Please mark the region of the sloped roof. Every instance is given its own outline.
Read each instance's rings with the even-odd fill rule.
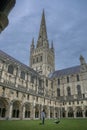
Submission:
[[[35,74],[39,74],[37,72],[28,66],[22,63],[9,55],[1,50],[0,51],[0,57],[6,58],[6,60],[12,61],[12,62],[17,64],[17,65],[21,66],[30,71],[34,73]]]
[[[77,66],[68,68],[61,70],[54,71],[54,72],[49,74],[49,78],[61,77],[62,76],[69,75],[76,74],[80,72],[80,65]]]

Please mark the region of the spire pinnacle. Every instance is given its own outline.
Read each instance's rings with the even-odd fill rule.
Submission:
[[[34,48],[34,38],[32,39],[31,48]]]
[[[83,56],[81,54],[80,57],[80,61],[82,65],[86,64],[86,62]]]
[[[48,47],[48,44],[47,39],[48,41],[47,35],[46,26],[45,17],[45,13],[43,8],[41,23],[40,26],[40,28],[38,40],[37,47],[40,47],[45,45],[46,44]],[[45,43],[43,42],[47,42]]]

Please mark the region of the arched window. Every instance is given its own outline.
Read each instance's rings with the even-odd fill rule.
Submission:
[[[57,88],[57,95],[59,98],[60,94],[60,88]]]
[[[31,80],[30,78],[31,83],[34,83],[34,78],[35,78],[32,74],[31,76]]]
[[[67,83],[69,83],[69,77],[67,77]]]
[[[35,59],[33,57],[33,65],[35,63]]]
[[[77,77],[77,81],[80,81],[79,76],[78,74]]]
[[[6,115],[6,107],[3,101],[0,101],[0,118],[4,118]]]
[[[36,59],[37,63],[38,61],[38,56]]]
[[[9,65],[8,68],[8,73],[13,74],[14,69],[13,66],[14,65]]]
[[[21,72],[20,78],[24,80],[25,80],[25,73],[26,72],[22,71]]]
[[[46,85],[48,88],[48,80],[46,78]]]
[[[79,85],[77,85],[77,94],[80,95],[81,95],[81,86]]]
[[[14,102],[13,104],[12,117],[15,118],[19,118],[20,113],[19,108],[20,108],[20,104],[18,102]]]
[[[67,87],[67,95],[70,96],[71,96],[71,92],[70,87]]]
[[[43,60],[41,55],[40,57],[40,61],[42,61]]]
[[[43,80],[39,79],[39,87],[42,87],[42,81]]]

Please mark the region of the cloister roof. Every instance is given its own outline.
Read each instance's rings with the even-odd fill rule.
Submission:
[[[8,61],[15,63],[16,65],[17,63],[17,65],[22,67],[32,72],[33,73],[38,75],[38,73],[34,70],[28,66],[22,63],[9,55],[1,50],[0,51],[0,57],[2,57],[4,61],[5,58],[7,62]]]
[[[49,74],[49,78],[53,78],[60,77],[67,75],[69,75],[76,74],[80,72],[80,65],[76,66],[64,69],[55,71],[54,72]]]

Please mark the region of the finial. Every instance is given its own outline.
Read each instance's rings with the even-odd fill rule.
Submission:
[[[54,49],[53,42],[53,41],[52,39],[51,45],[51,49]]]
[[[81,54],[80,56],[80,60],[81,64],[86,64],[86,62],[83,56]]]

